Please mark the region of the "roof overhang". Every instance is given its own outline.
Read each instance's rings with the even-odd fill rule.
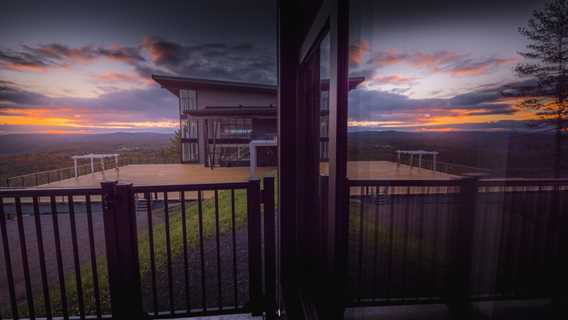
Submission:
[[[186,111],[184,115],[195,118],[207,119],[220,118],[271,118],[276,119],[277,115],[276,107],[245,106],[225,107],[207,107],[200,110]]]
[[[159,83],[164,88],[179,97],[179,89],[190,89],[194,90],[201,89],[210,89],[229,90],[242,92],[263,93],[276,95],[278,86],[265,84],[240,82],[202,79],[198,78],[179,77],[156,75],[152,75],[152,79]],[[363,77],[351,77],[349,80],[349,90],[353,90],[366,79]],[[321,81],[321,90],[329,90],[329,80],[325,79]]]
[[[162,87],[167,89],[175,95],[179,97],[179,89],[210,89],[229,90],[243,92],[263,93],[272,94],[276,94],[277,87],[273,85],[228,81],[214,80],[194,78],[178,77],[156,75],[152,75],[152,79],[159,83]]]

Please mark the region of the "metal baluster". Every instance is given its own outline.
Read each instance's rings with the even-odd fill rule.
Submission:
[[[174,298],[173,285],[172,272],[173,274],[172,267],[172,255],[171,248],[170,225],[169,209],[168,200],[168,193],[164,191],[163,195],[165,219],[165,228],[166,244],[167,266],[168,287],[169,303],[169,310],[171,315],[175,314],[174,313]]]
[[[95,304],[95,308],[97,319],[102,319],[100,296],[99,280],[97,266],[97,265],[94,236],[93,228],[92,213],[91,200],[90,195],[86,195],[86,200],[87,220],[88,226],[89,242],[91,266]]]
[[[16,197],[15,199],[17,220],[19,235],[22,262],[25,282],[25,286],[28,309],[29,314],[28,315],[31,319],[35,319],[35,315],[34,300],[32,293],[30,274],[27,253],[27,247],[26,243],[24,226],[23,221],[23,215],[21,205],[21,201],[20,197]]]
[[[184,284],[186,303],[186,309],[189,313],[191,309],[190,298],[190,293],[189,286],[190,288],[189,277],[188,252],[188,247],[187,224],[186,209],[185,192],[181,190],[180,194],[181,206],[182,228],[183,247],[184,269],[184,280],[185,280]]]
[[[233,277],[234,301],[235,309],[238,308],[238,295],[237,272],[237,267],[236,234],[236,220],[235,197],[235,190],[231,188],[231,220],[232,224],[231,225],[232,229],[233,255]]]
[[[73,255],[74,261],[75,275],[77,291],[77,297],[79,309],[80,318],[85,320],[85,312],[83,296],[83,289],[82,284],[81,269],[79,257],[79,253],[77,235],[75,216],[73,195],[69,195],[68,198],[69,213],[71,230],[72,242]]]
[[[358,290],[357,295],[360,302],[363,295],[362,290],[363,292],[362,285],[362,277],[363,269],[362,271],[363,261],[364,239],[364,186],[361,186],[359,192],[360,190],[360,196],[359,194],[360,199],[359,226],[359,244],[358,261],[358,265],[357,286]]]
[[[203,311],[207,311],[206,293],[205,280],[205,259],[204,254],[203,223],[203,219],[202,196],[202,192],[200,189],[198,192],[198,212],[199,234],[200,257],[201,267],[201,273],[202,305]]]
[[[2,245],[4,254],[5,268],[8,285],[8,291],[10,299],[11,308],[13,320],[19,318],[18,314],[17,303],[15,296],[14,278],[13,273],[12,266],[10,249],[7,232],[6,225],[6,214],[4,208],[3,198],[0,197],[0,230],[2,238]]]
[[[56,200],[55,196],[50,196],[50,202],[52,217],[55,244],[58,273],[58,277],[60,292],[60,297],[62,308],[63,316],[65,320],[69,319],[67,300],[66,292],[65,279],[65,275],[63,269],[63,263],[61,249],[61,245],[59,228],[57,208]]]
[[[38,198],[34,196],[33,199],[33,204],[34,218],[37,237],[36,239],[38,244],[38,251],[40,266],[40,270],[43,292],[44,299],[44,303],[46,314],[47,319],[51,319],[52,317],[51,305],[50,301],[49,288],[47,276],[45,257],[45,253],[43,243],[43,238],[41,224],[41,220],[38,201]]]
[[[218,297],[218,306],[219,310],[223,310],[222,289],[221,268],[220,245],[220,239],[219,216],[219,205],[218,198],[219,198],[217,189],[215,189],[214,194],[215,216],[215,220],[216,242],[216,255],[217,263]]]
[[[148,200],[147,211],[148,226],[149,240],[149,245],[150,261],[152,289],[152,302],[153,306],[154,316],[157,316],[159,311],[158,308],[157,285],[155,256],[154,237],[153,219],[152,210],[152,196],[150,192],[146,192],[144,196]]]

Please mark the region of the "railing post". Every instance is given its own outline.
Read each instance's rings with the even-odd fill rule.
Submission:
[[[565,231],[568,225],[568,209],[566,200],[563,201],[562,193],[566,193],[560,184],[556,184],[553,188],[552,202],[551,207],[551,215],[550,224],[548,229],[549,237],[557,236],[558,243],[553,243],[556,241],[548,241],[547,245],[550,253],[548,264],[551,267],[549,279],[552,289],[551,300],[552,314],[557,315],[557,319],[566,319],[568,313],[566,307],[568,300],[568,295],[566,292],[566,287],[568,284],[568,254],[566,249],[568,245],[568,232]]]
[[[477,194],[478,192],[478,178],[474,176],[469,176],[463,178],[460,184],[460,191],[458,209],[455,213],[454,224],[452,227],[454,239],[452,246],[453,251],[450,257],[450,265],[447,298],[448,304],[452,318],[457,319],[466,319],[471,318],[472,312],[470,303],[470,278],[472,270],[472,253]]]
[[[103,212],[107,261],[110,288],[112,319],[143,319],[145,315],[143,310],[137,239],[136,217],[132,184],[122,184],[115,182],[105,182],[101,184],[103,191]]]
[[[275,214],[275,202],[274,177],[264,177],[263,182],[264,188],[262,194],[263,198],[264,234],[264,257],[265,293],[266,319],[270,320],[275,319],[276,313],[276,281],[276,249]]]
[[[262,283],[261,230],[261,222],[260,203],[261,199],[260,182],[258,179],[250,179],[247,191],[247,209],[249,260],[250,306],[249,305],[251,313],[256,316],[260,315],[262,310]]]

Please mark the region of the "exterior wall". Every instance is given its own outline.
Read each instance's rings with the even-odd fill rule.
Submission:
[[[255,106],[264,107],[272,105],[275,106],[277,100],[276,94],[272,93],[261,93],[243,92],[238,90],[222,89],[196,89],[196,100],[197,110],[201,110],[209,106],[218,107],[228,106],[232,107],[241,105],[246,106]],[[265,139],[276,135],[276,119],[259,119],[253,121],[253,139]],[[203,164],[207,164],[208,154],[206,136],[211,136],[211,132],[207,132],[206,120],[199,119],[198,135],[199,149],[199,163]],[[180,109],[182,104],[180,100]]]
[[[198,120],[199,124],[199,163],[203,164],[205,165],[207,161],[206,162],[207,156],[207,152],[206,147],[207,145],[205,141],[206,125],[206,121],[204,120]]]
[[[253,119],[253,132],[252,139],[270,139],[276,136],[277,130],[277,126],[276,119]]]
[[[265,106],[276,105],[276,94],[270,93],[259,93],[241,92],[237,90],[201,89],[197,93],[197,105],[199,110],[203,109],[208,106],[236,106],[240,105],[251,106]]]

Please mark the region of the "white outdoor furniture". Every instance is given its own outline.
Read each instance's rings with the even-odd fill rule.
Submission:
[[[414,150],[397,150],[397,167],[400,166],[401,162],[401,155],[410,155],[410,159],[409,164],[412,169],[414,166],[414,157],[418,155],[418,167],[422,169],[422,157],[425,156],[431,155],[433,158],[433,163],[432,170],[436,172],[437,166],[437,157],[439,153],[439,152],[434,151]]]
[[[70,157],[73,159],[74,163],[74,168],[75,178],[78,178],[78,160],[83,159],[90,159],[91,169],[91,173],[94,174],[94,159],[100,159],[101,163],[102,171],[103,178],[104,176],[105,167],[104,160],[106,158],[114,158],[115,160],[115,168],[118,172],[119,168],[119,164],[118,160],[119,154],[94,154],[90,154],[74,156]]]
[[[257,147],[270,146],[277,146],[277,141],[276,137],[272,140],[253,140],[249,143],[250,165],[250,178],[255,179],[253,178],[257,178],[256,174],[257,160]]]

